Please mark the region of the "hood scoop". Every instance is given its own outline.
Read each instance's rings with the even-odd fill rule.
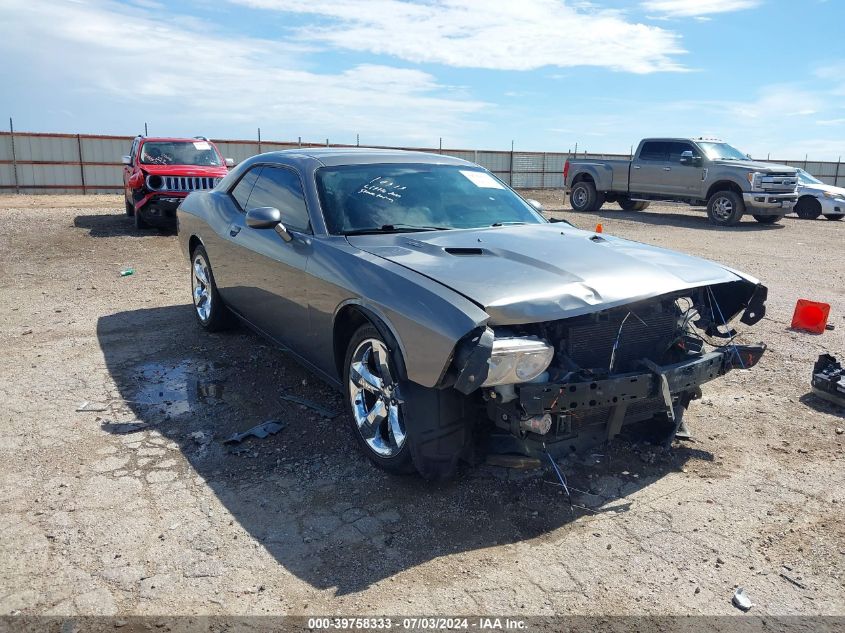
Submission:
[[[484,250],[480,248],[476,247],[447,247],[443,249],[448,254],[456,256],[481,256],[486,254]]]

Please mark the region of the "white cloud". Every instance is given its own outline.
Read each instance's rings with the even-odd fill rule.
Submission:
[[[566,4],[564,0],[436,0],[420,3],[407,0],[333,0],[322,2],[307,0],[229,0],[241,5],[287,13],[312,15],[323,19],[323,24],[299,28],[295,32],[301,41],[318,42],[342,49],[392,56],[416,63],[433,63],[456,67],[523,71],[546,67],[595,66],[636,73],[683,70],[682,65],[674,58],[683,52],[676,34],[661,28],[626,21],[620,12]]]
[[[214,125],[232,129],[233,122],[252,130],[263,123],[286,139],[309,135],[354,137],[356,132],[382,142],[399,141],[435,144],[439,135],[458,137],[461,131],[471,127],[474,114],[488,105],[464,98],[454,89],[440,85],[433,76],[420,70],[365,63],[332,74],[309,71],[303,59],[309,48],[296,43],[227,36],[195,18],[174,16],[162,21],[159,11],[102,1],[71,2],[11,0],[0,12],[0,51],[8,75],[20,68],[12,83],[20,88],[44,89],[83,104],[75,113],[80,123],[113,104],[109,116],[119,115],[133,122],[158,120],[214,135]],[[4,89],[4,101],[16,92]]]
[[[646,0],[640,4],[644,10],[671,17],[684,17],[703,16],[716,13],[723,13],[752,8],[760,5],[762,0]]]

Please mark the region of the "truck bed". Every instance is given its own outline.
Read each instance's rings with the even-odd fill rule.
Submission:
[[[569,161],[573,172],[586,168],[592,174],[600,190],[628,193],[629,189],[630,170],[632,161],[623,159],[587,159],[581,160],[575,159]]]

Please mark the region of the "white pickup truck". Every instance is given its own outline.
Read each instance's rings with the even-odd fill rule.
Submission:
[[[747,155],[719,139],[705,138],[649,138],[641,141],[632,160],[567,160],[564,169],[564,181],[569,194],[572,208],[577,211],[596,211],[606,202],[617,202],[623,210],[642,210],[652,201],[672,201],[707,207],[708,216],[713,225],[728,226],[736,225],[747,211],[760,223],[773,224],[791,211],[797,200],[797,169],[786,166],[754,161]]]

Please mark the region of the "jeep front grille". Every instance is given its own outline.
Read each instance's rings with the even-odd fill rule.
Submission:
[[[163,190],[174,191],[189,191],[213,189],[219,181],[219,178],[205,177],[191,177],[169,176],[163,176],[164,185]]]
[[[164,176],[152,175],[147,175],[146,182],[148,188],[154,191],[187,192],[213,189],[219,182],[221,178],[213,177]]]

